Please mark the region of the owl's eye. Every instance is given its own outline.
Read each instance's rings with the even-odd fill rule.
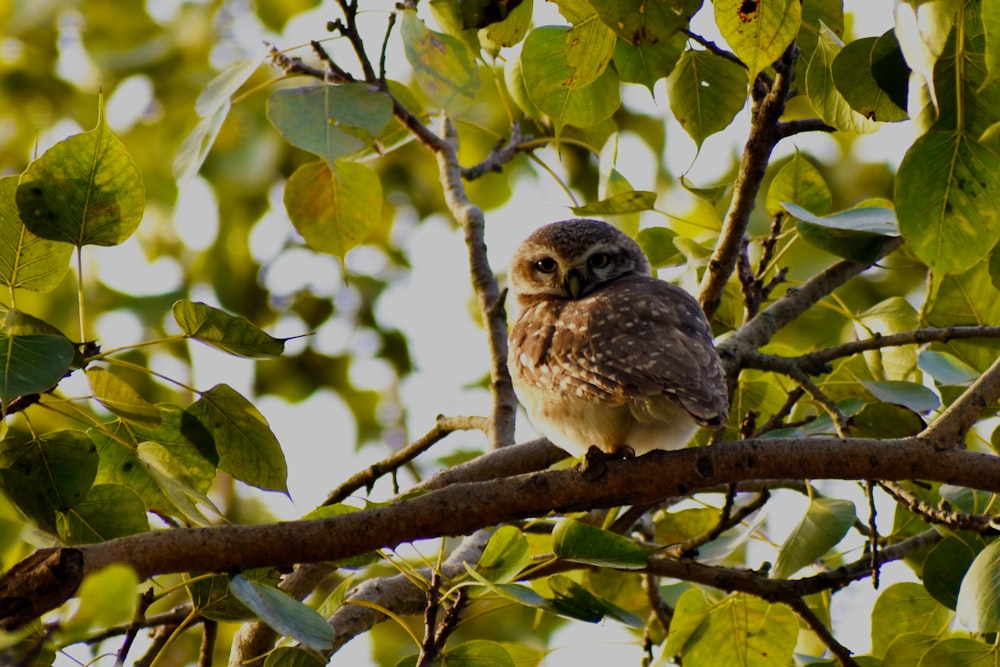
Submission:
[[[539,272],[546,274],[550,274],[556,271],[557,265],[557,261],[550,257],[544,257],[536,261],[534,265]]]
[[[597,269],[604,268],[609,264],[611,256],[607,253],[596,253],[589,256],[587,261],[590,267]]]

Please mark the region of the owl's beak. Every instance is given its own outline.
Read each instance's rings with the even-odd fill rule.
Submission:
[[[564,289],[570,294],[573,299],[578,299],[581,295],[586,287],[588,282],[583,272],[578,269],[571,269],[566,275],[564,282]]]

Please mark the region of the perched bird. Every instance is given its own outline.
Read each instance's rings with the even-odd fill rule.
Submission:
[[[725,423],[728,411],[727,385],[708,322],[698,302],[681,288],[652,277],[649,262],[638,244],[613,226],[596,220],[572,219],[545,225],[529,236],[514,253],[509,272],[509,286],[520,312],[509,336],[508,364],[516,393],[534,426],[553,443],[574,456],[585,456],[584,466],[594,454],[592,446],[609,456],[640,455],[655,449],[671,450],[685,446],[699,426],[717,427]]]

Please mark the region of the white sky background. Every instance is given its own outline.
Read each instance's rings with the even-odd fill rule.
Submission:
[[[488,368],[484,332],[469,319],[466,305],[471,296],[464,240],[452,221],[439,216],[415,225],[404,213],[395,225],[395,240],[406,249],[413,267],[410,277],[391,286],[377,304],[382,323],[406,330],[417,371],[403,382],[401,398],[408,411],[411,438],[430,429],[436,415],[488,414],[490,398],[485,391],[468,389]],[[388,454],[388,447],[371,445],[354,452],[354,424],[343,401],[326,390],[294,406],[270,395],[255,400],[282,444],[288,463],[291,498],[249,490],[245,492],[263,498],[279,518],[294,518],[314,508],[337,482]],[[86,249],[86,262],[107,285],[135,294],[164,292],[179,284],[182,266],[170,257],[148,263],[142,252],[143,235],[176,233],[190,246],[203,249],[213,242],[220,214],[210,187],[199,178],[185,186],[175,212],[148,207],[141,231],[122,247]],[[644,88],[630,85],[624,92],[629,105],[662,116],[667,122],[668,167],[676,175],[684,173],[697,184],[715,183],[745,140],[750,115],[745,109],[728,130],[707,140],[694,164],[695,145],[671,117],[662,80],[652,101]],[[517,183],[513,200],[501,209],[487,212],[487,241],[493,270],[503,271],[517,244],[539,225],[572,216],[565,195],[544,175]],[[634,637],[614,622],[595,626],[576,622],[558,635],[552,645],[561,647],[544,662],[548,667],[583,664],[637,664],[642,655]],[[342,284],[337,260],[303,250],[287,253],[271,266],[267,280],[273,292],[290,293],[308,283],[319,294],[335,294]],[[250,13],[236,21],[235,41],[217,49],[220,70],[240,51],[253,53],[265,39],[283,47],[326,36],[322,26],[336,14],[328,1],[323,9],[294,19],[282,36],[264,35]],[[194,386],[206,389],[221,381],[250,396],[254,364],[192,343]],[[869,648],[868,609],[874,598],[868,585],[860,582],[833,598],[838,638],[859,653]],[[152,89],[145,77],[133,77],[121,83],[107,98],[107,116],[113,129],[120,131],[137,121],[151,100]],[[270,260],[286,238],[295,234],[283,210],[279,185],[272,193],[272,210],[254,228],[250,244],[257,259]],[[909,123],[894,123],[858,141],[855,150],[861,160],[884,160],[896,166],[902,157],[898,147],[911,144],[914,131]],[[653,189],[653,158],[639,141],[625,136],[620,144],[618,167],[637,189]],[[62,76],[80,87],[99,83],[99,74],[72,41],[79,17],[70,13],[62,22],[67,38]],[[879,35],[891,26],[893,4],[846,0],[846,9],[856,15],[855,36]],[[106,349],[141,341],[142,330],[128,313],[108,313],[96,320],[97,333]],[[325,352],[372,349],[341,320],[323,326],[311,342]],[[805,500],[795,495],[768,506],[768,535],[779,543],[805,510]],[[840,150],[833,138],[814,132],[781,143],[773,156],[776,160],[799,149],[822,160],[836,159]],[[385,387],[388,378],[383,361],[358,361],[351,376],[358,386]],[[368,639],[359,639],[339,654],[334,664],[364,665],[368,660]],[[359,271],[371,270],[384,261],[380,253],[361,248],[348,255],[347,264]],[[718,42],[710,6],[705,6],[691,29]],[[440,454],[455,446],[483,446],[483,439],[474,434],[453,436],[434,450]],[[50,129],[40,139],[42,149],[81,129],[70,124]],[[153,358],[156,369],[182,379],[188,371],[165,355]],[[304,325],[293,317],[270,330],[277,337],[302,334]],[[146,0],[152,14],[168,18],[180,0]],[[847,491],[865,517],[867,504],[855,485],[835,482],[831,492]],[[908,568],[885,568],[882,588],[899,579],[914,579]],[[536,24],[544,24],[538,12],[551,12],[554,22],[561,22],[553,3],[535,0]],[[390,73],[407,71],[400,48],[389,51]],[[755,542],[751,554],[773,562],[774,548]],[[519,441],[534,435],[523,417],[518,424]],[[890,505],[881,508],[882,530],[889,529],[892,513]],[[385,482],[372,494],[380,500],[392,493]],[[210,288],[192,297],[217,304]],[[84,382],[79,388],[65,387],[68,395],[89,393]],[[339,294],[338,307],[350,308],[349,295]],[[558,163],[554,152],[540,152],[550,164]],[[380,43],[384,17],[374,21]],[[660,216],[649,216],[643,223],[664,224]],[[661,197],[658,208],[672,210],[671,202]],[[288,346],[290,354],[306,341],[291,341]],[[244,103],[261,104],[264,97],[257,96]],[[852,554],[860,556],[860,539]]]

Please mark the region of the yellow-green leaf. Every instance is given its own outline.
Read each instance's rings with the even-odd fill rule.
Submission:
[[[109,411],[127,421],[154,427],[160,424],[161,420],[159,409],[145,400],[137,391],[121,378],[101,368],[92,367],[87,369],[86,374],[95,398]]]
[[[843,47],[842,42],[827,26],[821,25],[818,42],[806,69],[805,88],[809,100],[819,116],[826,123],[844,132],[867,133],[873,132],[878,128],[877,124],[855,111],[836,87],[833,74],[833,62]]]
[[[69,544],[89,544],[143,532],[150,529],[142,501],[133,491],[123,486],[111,484],[94,485],[83,501],[67,512],[60,521],[60,536]]]
[[[401,12],[400,29],[407,59],[413,69],[416,80],[421,89],[434,103],[439,105],[450,115],[455,115],[469,108],[474,101],[480,85],[480,78],[474,56],[463,42],[455,37],[428,29],[412,9]]]
[[[46,292],[55,288],[61,281],[68,269],[73,246],[65,243],[43,239],[28,230],[20,219],[15,199],[19,179],[16,175],[0,178],[0,281],[9,288],[18,288],[41,292]]]
[[[173,304],[172,310],[175,320],[186,335],[230,354],[251,358],[273,358],[281,355],[284,348],[284,341],[270,336],[243,317],[232,315],[203,303],[182,299]]]
[[[281,447],[262,414],[244,397],[226,384],[219,384],[202,394],[200,399],[187,408],[187,412],[198,420],[212,435],[219,458],[219,467],[238,480],[259,488],[287,493],[287,467]]]
[[[349,250],[362,241],[380,218],[382,198],[380,180],[368,166],[355,162],[339,161],[333,171],[325,161],[304,164],[294,172],[286,184],[283,197],[285,206],[292,223],[312,249],[343,258]]]
[[[120,141],[112,133],[106,123],[102,106],[97,125],[93,130],[75,135],[55,145],[31,163],[21,176],[16,195],[16,202],[24,225],[37,236],[78,246],[91,245],[112,246],[122,243],[136,230],[142,218],[145,202],[144,188],[140,172]]]
[[[747,83],[745,70],[737,64],[707,51],[688,50],[684,52],[668,79],[669,101],[671,110],[678,121],[699,147],[707,137],[726,128],[746,103]]]
[[[716,21],[723,37],[737,55],[746,65],[749,71],[749,80],[753,81],[759,72],[768,67],[781,56],[794,39],[801,23],[801,0],[757,0],[750,2],[743,0],[715,0],[714,7]]]

